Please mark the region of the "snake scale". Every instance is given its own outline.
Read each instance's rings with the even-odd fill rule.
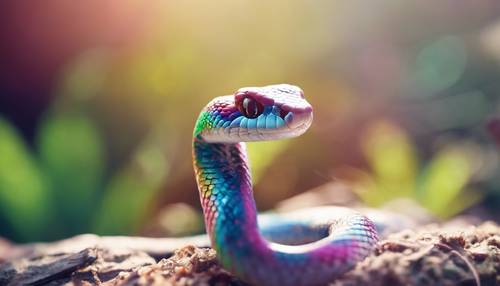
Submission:
[[[244,142],[253,141],[274,140],[299,136],[305,132],[312,123],[313,113],[311,105],[307,102],[301,89],[292,85],[281,84],[269,86],[241,88],[232,95],[218,97],[212,100],[201,112],[197,120],[193,136],[193,158],[200,198],[204,214],[206,229],[213,247],[217,252],[218,258],[224,267],[242,279],[256,285],[324,285],[351,269],[371,252],[378,239],[374,224],[369,219],[353,210],[339,207],[321,207],[296,211],[285,215],[267,215],[258,217],[255,202],[253,197],[251,175]]]

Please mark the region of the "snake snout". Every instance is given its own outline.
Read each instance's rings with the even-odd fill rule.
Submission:
[[[281,113],[282,117],[289,128],[294,129],[301,126],[309,127],[312,122],[313,114],[313,110],[311,105],[302,103],[300,107],[292,107],[284,104],[281,108]]]

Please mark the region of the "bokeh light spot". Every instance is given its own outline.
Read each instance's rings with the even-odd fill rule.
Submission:
[[[455,36],[448,36],[437,40],[424,47],[417,56],[415,68],[415,81],[418,87],[424,92],[431,94],[438,92],[450,87],[458,81],[462,75],[466,67],[467,57],[466,50],[463,41],[459,38]]]

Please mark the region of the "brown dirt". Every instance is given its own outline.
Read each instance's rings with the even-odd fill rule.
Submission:
[[[430,225],[414,230],[406,230],[390,235],[387,239],[380,241],[374,253],[362,262],[358,264],[356,268],[345,275],[332,285],[486,285],[500,285],[500,227],[493,223],[484,223],[477,227],[470,226],[464,227]]]
[[[408,229],[391,235],[379,242],[374,252],[354,269],[330,284],[333,285],[500,285],[500,227],[494,223],[488,222],[477,226],[459,226],[455,224],[422,226],[412,230]],[[180,249],[171,257],[157,262],[144,252],[107,249],[86,249],[78,253],[51,255],[18,259],[0,265],[0,285],[15,285],[26,282],[38,285],[111,285],[115,286],[134,285],[246,285],[221,268],[218,264],[215,251],[208,249],[201,249],[190,245]],[[42,271],[45,266],[47,271]]]

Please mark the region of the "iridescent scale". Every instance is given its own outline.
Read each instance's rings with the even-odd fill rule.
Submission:
[[[266,216],[265,223],[259,219],[264,228],[259,229],[255,203],[253,198],[251,177],[244,143],[236,141],[250,141],[291,137],[304,132],[312,119],[312,109],[305,108],[301,109],[300,103],[304,95],[297,93],[298,87],[280,85],[254,89],[254,93],[261,102],[273,102],[264,107],[264,113],[253,119],[244,118],[235,105],[234,96],[219,97],[210,102],[200,115],[195,128],[193,144],[193,157],[200,198],[204,213],[207,232],[223,266],[243,279],[257,285],[317,285],[325,284],[342,275],[370,253],[378,239],[373,223],[365,217],[353,211],[343,208],[331,207],[302,210],[288,216],[284,215]],[[288,97],[295,105],[285,105]],[[285,116],[294,117],[294,122]]]

